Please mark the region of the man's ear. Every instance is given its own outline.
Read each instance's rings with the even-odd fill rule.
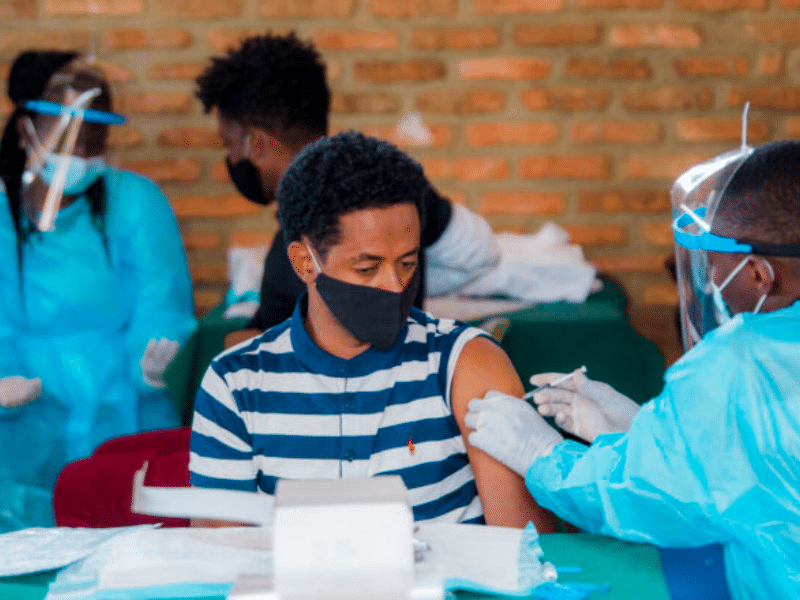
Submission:
[[[756,291],[759,296],[766,294],[770,294],[774,293],[777,286],[777,275],[772,264],[765,259],[757,259],[751,261],[752,275],[753,281],[756,287]]]
[[[295,272],[302,281],[307,284],[311,283],[316,279],[317,273],[313,258],[306,245],[298,241],[294,241],[289,244],[287,250],[288,258]]]
[[[290,164],[295,154],[275,135],[263,129],[256,127],[252,127],[250,132],[251,136],[250,159],[259,170],[266,171],[277,166],[283,170]]]

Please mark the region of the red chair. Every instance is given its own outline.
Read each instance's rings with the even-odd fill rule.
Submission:
[[[165,527],[185,527],[189,525],[189,519],[154,517],[132,513],[130,509],[133,485],[133,475],[148,461],[148,466],[144,485],[159,487],[190,487],[190,480],[188,468],[191,427],[182,427],[141,433],[112,439],[100,445],[91,456],[68,464],[61,472],[55,485],[53,500],[56,526],[100,528],[160,523]]]

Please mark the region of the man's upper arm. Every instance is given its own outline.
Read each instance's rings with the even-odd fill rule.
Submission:
[[[481,336],[469,341],[464,347],[458,359],[453,377],[450,400],[453,412],[465,441],[469,458],[475,477],[487,524],[522,527],[532,520],[539,531],[554,531],[555,521],[550,513],[538,507],[528,492],[523,479],[510,469],[483,452],[469,445],[467,439],[469,430],[464,423],[468,402],[474,398],[482,398],[487,391],[494,390],[518,397],[523,394],[524,388],[508,356],[492,339]]]

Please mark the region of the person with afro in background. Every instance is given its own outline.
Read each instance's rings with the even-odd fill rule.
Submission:
[[[253,202],[264,205],[272,204],[280,178],[296,154],[306,145],[328,134],[331,95],[326,79],[326,67],[317,51],[291,33],[286,35],[265,34],[250,37],[223,56],[212,58],[211,64],[197,79],[197,95],[207,113],[215,110],[219,134],[228,153],[227,164],[231,180],[242,195]],[[461,205],[451,203],[428,184],[423,192],[428,218],[421,234],[420,281],[413,304],[420,309],[426,292],[435,295],[451,291],[482,275],[495,266],[501,256],[491,229],[485,220]],[[305,285],[296,275],[288,260],[281,230],[275,236],[265,261],[260,293],[260,306],[244,331],[231,333],[225,345],[256,335],[291,316],[296,300],[305,290]]]

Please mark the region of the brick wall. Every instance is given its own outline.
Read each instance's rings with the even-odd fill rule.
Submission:
[[[115,84],[118,108],[129,116],[129,124],[113,132],[114,155],[121,164],[154,178],[165,190],[180,221],[191,265],[200,315],[220,301],[226,287],[225,250],[231,244],[267,243],[276,227],[271,209],[260,209],[237,196],[229,184],[213,118],[203,115],[193,93],[193,80],[208,60],[251,32],[296,30],[302,38],[313,40],[327,59],[333,95],[333,130],[354,128],[395,140],[394,124],[405,111],[420,109],[433,131],[432,145],[409,148],[441,190],[485,215],[497,230],[532,232],[548,219],[565,226],[601,268],[621,278],[637,305],[674,303],[677,295],[662,265],[671,248],[668,189],[672,179],[688,166],[737,145],[742,103],[751,100],[750,138],[753,143],[800,135],[799,0],[0,0],[0,76],[5,81],[8,65],[18,51],[31,47],[93,48]],[[8,99],[1,98],[0,115],[9,113]]]

